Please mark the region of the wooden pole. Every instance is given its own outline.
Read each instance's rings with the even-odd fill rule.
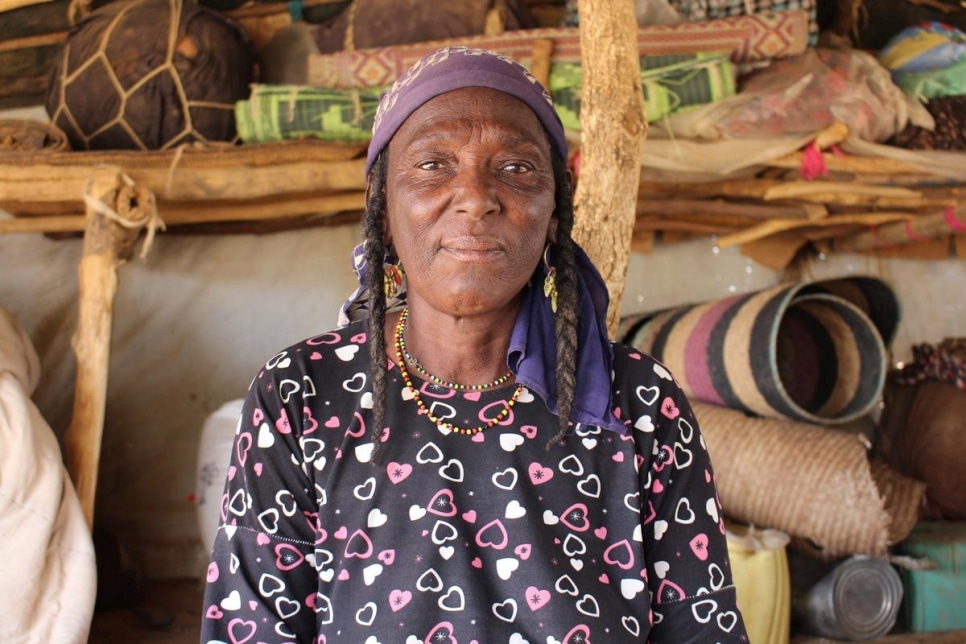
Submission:
[[[646,138],[647,126],[640,74],[640,61],[637,46],[637,24],[632,0],[578,0],[583,80],[580,117],[582,134],[580,170],[575,197],[576,219],[573,236],[587,252],[605,279],[610,296],[608,329],[612,336],[617,330],[624,291],[635,219],[643,142]]]
[[[141,229],[153,213],[153,195],[147,190],[137,187],[115,167],[101,167],[92,171],[85,197],[87,208],[83,252],[79,267],[79,310],[77,326],[71,343],[77,362],[73,414],[64,436],[67,466],[73,481],[89,526],[93,526],[93,513],[101,443],[105,414],[113,304],[117,288],[117,268],[129,259]]]

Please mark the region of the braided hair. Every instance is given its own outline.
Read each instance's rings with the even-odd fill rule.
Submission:
[[[557,297],[558,305],[555,321],[556,345],[556,372],[558,423],[557,433],[547,444],[548,449],[563,440],[569,428],[569,418],[575,398],[578,318],[578,295],[575,244],[571,236],[574,220],[573,193],[571,179],[564,160],[556,151],[552,151],[552,165],[554,173],[557,226],[555,240],[548,259],[556,272]],[[388,171],[388,155],[384,149],[375,160],[371,169],[369,191],[363,218],[363,232],[365,239],[365,259],[368,267],[367,280],[369,317],[367,333],[371,359],[370,366],[373,400],[370,435],[373,444],[372,463],[379,463],[382,454],[386,407],[387,356],[385,342],[385,326],[387,303],[383,287],[383,265],[387,259],[389,250],[385,242],[385,224],[386,208],[385,189]]]

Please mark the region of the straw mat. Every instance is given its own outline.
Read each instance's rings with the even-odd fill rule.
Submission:
[[[796,547],[808,549],[812,555],[828,560],[852,554],[885,555],[889,546],[907,537],[917,519],[924,488],[922,484],[902,476],[880,463],[869,463],[866,446],[861,437],[840,429],[825,428],[783,419],[750,418],[741,412],[698,402],[694,409],[714,465],[717,487],[724,512],[728,517],[757,526],[781,530],[792,536]]]

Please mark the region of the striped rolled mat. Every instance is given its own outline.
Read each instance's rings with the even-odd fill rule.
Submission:
[[[893,290],[878,278],[859,276],[812,282],[785,283],[772,288],[713,301],[623,318],[617,336],[624,343],[649,354],[667,365],[692,399],[753,414],[825,425],[845,423],[867,414],[881,399],[887,368],[887,347],[899,321],[899,306]]]

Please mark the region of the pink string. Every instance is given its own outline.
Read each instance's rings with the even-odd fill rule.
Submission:
[[[948,206],[944,212],[944,218],[950,229],[956,232],[966,232],[966,223],[959,221],[956,217],[955,209],[951,206]]]
[[[804,147],[800,171],[806,180],[811,180],[828,175],[828,169],[822,154],[814,140]]]
[[[904,223],[904,231],[907,238],[912,241],[918,242],[922,242],[929,241],[929,238],[923,237],[915,233],[912,229],[910,220],[906,220]]]

